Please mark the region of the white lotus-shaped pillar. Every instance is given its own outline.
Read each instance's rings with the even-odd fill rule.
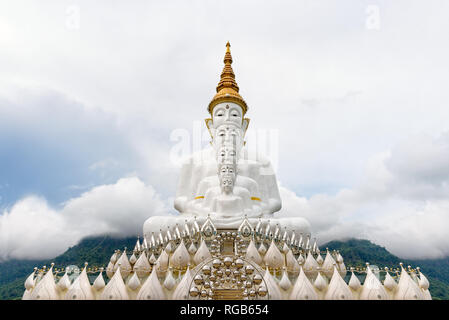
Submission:
[[[51,267],[43,277],[37,284],[32,292],[31,291],[30,300],[59,300],[59,296],[58,291],[53,274],[53,268],[54,264],[52,263]]]

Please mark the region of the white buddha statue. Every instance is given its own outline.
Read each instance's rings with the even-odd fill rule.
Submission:
[[[212,209],[211,205],[215,196],[219,196],[221,188],[220,177],[224,170],[234,170],[234,177],[232,181],[234,194],[240,196],[244,201],[243,206],[240,212],[245,214],[249,217],[258,217],[269,212],[267,203],[261,201],[260,191],[257,182],[252,178],[241,175],[237,167],[237,159],[239,159],[242,144],[237,137],[241,136],[240,129],[233,125],[223,124],[216,130],[222,134],[217,135],[213,144],[216,151],[216,161],[219,170],[217,176],[217,171],[211,172],[212,175],[204,177],[197,186],[194,198],[186,203],[184,213],[194,213],[208,215]],[[236,175],[237,171],[240,174]]]
[[[220,183],[220,188],[214,187],[207,190],[205,198],[206,201],[210,199],[211,204],[210,208],[212,218],[216,217],[225,218],[241,217],[244,209],[244,200],[249,201],[249,192],[243,188],[241,193],[244,197],[234,194],[234,187],[236,176],[236,166],[233,164],[220,164],[218,175]]]
[[[279,193],[275,174],[269,161],[265,158],[260,159],[248,151],[244,145],[244,135],[250,120],[243,118],[245,108],[238,104],[227,101],[216,105],[213,109],[212,118],[205,120],[212,137],[212,145],[209,147],[195,154],[184,163],[181,169],[181,173],[174,205],[177,210],[181,213],[190,213],[187,207],[187,203],[199,197],[205,196],[199,190],[199,186],[209,179],[215,180],[216,185],[218,185],[216,177],[217,158],[228,156],[225,149],[227,145],[236,145],[232,152],[236,152],[239,176],[236,182],[236,186],[240,186],[241,183],[245,184],[257,184],[258,194],[253,194],[254,201],[259,201],[263,202],[264,214],[271,214],[281,209],[281,201]]]
[[[231,66],[232,58],[228,42],[224,61],[225,65],[217,88],[217,92],[207,108],[212,118],[206,119],[206,125],[211,135],[212,140],[210,146],[194,154],[183,163],[173,207],[181,214],[177,217],[152,217],[145,222],[144,229],[144,234],[149,234],[153,231],[157,232],[161,229],[166,230],[167,227],[196,217],[199,222],[203,221],[210,214],[217,228],[237,228],[245,215],[254,223],[260,218],[267,219],[296,232],[305,234],[309,233],[309,224],[305,219],[299,218],[279,219],[274,219],[273,214],[281,209],[281,200],[275,174],[270,162],[266,157],[248,152],[244,142],[244,137],[250,120],[244,117],[248,109],[247,105],[239,93],[239,88],[235,80],[235,76]],[[232,193],[227,192],[228,187],[223,184],[232,183]],[[232,180],[229,176],[231,168],[235,168]],[[224,170],[225,174],[217,174],[217,168]]]

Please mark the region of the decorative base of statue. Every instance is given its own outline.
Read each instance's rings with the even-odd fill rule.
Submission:
[[[185,214],[184,215],[162,216],[155,216],[151,217],[145,221],[143,228],[144,237],[150,238],[152,234],[159,234],[161,231],[174,230],[177,224],[180,227],[186,224],[186,223],[190,225],[196,220],[199,225],[203,225],[207,218],[207,216],[200,216]],[[300,217],[282,218],[276,218],[271,215],[270,216],[258,217],[248,217],[249,222],[254,228],[260,220],[265,225],[269,224],[273,231],[277,226],[282,231],[294,232],[297,238],[311,236],[310,229],[310,223],[305,219]],[[232,218],[220,218],[211,214],[210,216],[214,224],[217,229],[230,229],[237,230],[243,220],[242,216],[236,216]]]

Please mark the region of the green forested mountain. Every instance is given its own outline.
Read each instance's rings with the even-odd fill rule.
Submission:
[[[367,262],[380,268],[387,267],[398,268],[400,262],[404,262],[404,266],[410,265],[413,267],[420,267],[422,272],[428,279],[430,283],[430,291],[434,299],[443,300],[449,300],[449,257],[438,259],[414,260],[401,259],[390,253],[383,247],[377,245],[367,240],[353,239],[342,241],[331,241],[320,248],[329,248],[329,250],[339,250],[344,259],[346,266],[359,267],[365,267]]]
[[[28,275],[32,272],[34,267],[50,266],[51,261],[55,263],[55,267],[63,268],[69,265],[76,265],[80,267],[84,265],[84,262],[89,262],[89,266],[102,266],[106,267],[113,252],[117,249],[129,248],[131,251],[134,247],[136,242],[136,237],[124,238],[118,238],[110,236],[102,236],[98,237],[91,237],[83,239],[80,243],[70,248],[63,254],[53,259],[47,260],[10,260],[0,264],[0,300],[13,299],[21,298],[24,291],[24,282]]]
[[[136,237],[126,238],[116,238],[108,236],[92,237],[84,239],[77,245],[68,249],[65,253],[51,260],[13,260],[0,263],[0,299],[20,299],[24,290],[24,282],[35,266],[40,267],[44,265],[50,266],[51,261],[55,263],[56,267],[61,268],[73,264],[81,267],[86,260],[90,266],[106,266],[115,249],[122,249],[126,247],[132,250],[136,241]],[[364,267],[366,262],[382,267],[398,267],[400,262],[415,267],[419,266],[430,282],[430,290],[434,299],[442,299],[449,300],[449,258],[429,260],[409,260],[401,259],[389,253],[386,249],[367,240],[350,239],[345,241],[333,241],[323,245],[322,247],[340,251],[347,266]]]

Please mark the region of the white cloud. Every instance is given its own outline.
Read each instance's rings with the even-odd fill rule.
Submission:
[[[118,235],[130,236],[142,233],[143,222],[152,215],[164,215],[169,211],[152,186],[146,184],[136,177],[121,178],[114,184],[98,186],[76,198],[70,200],[59,210],[51,208],[43,198],[32,196],[27,197],[19,201],[12,207],[0,216],[0,259],[21,258],[29,259],[36,258],[51,258],[65,251],[70,245],[74,245],[83,237],[97,234],[112,233]]]
[[[282,216],[300,215],[308,219],[316,236],[321,243],[331,240],[351,237],[366,238],[384,246],[393,253],[403,258],[435,258],[449,255],[449,211],[448,184],[449,180],[447,159],[449,144],[447,132],[435,138],[419,135],[413,136],[395,146],[392,151],[379,154],[369,161],[363,182],[357,187],[341,190],[334,195],[318,194],[309,198],[299,197],[293,192],[283,187],[280,188],[283,204]]]
[[[169,149],[171,145],[169,138],[169,131],[159,131],[151,126],[145,119],[134,119],[132,114],[127,117],[120,116],[113,112],[86,105],[67,94],[44,87],[15,86],[10,84],[8,93],[1,92],[4,88],[0,85],[0,165],[3,173],[0,177],[0,185],[9,186],[1,189],[4,193],[0,207],[11,203],[26,194],[41,194],[51,203],[60,202],[77,195],[76,190],[86,190],[85,186],[92,186],[109,183],[132,172],[150,184],[158,186],[158,191],[168,197],[168,191],[175,186],[177,180],[173,170],[175,166],[169,160]]]
[[[432,199],[434,198],[447,199],[449,192],[449,130],[435,138],[429,135],[424,134],[414,135],[407,140],[393,148],[391,158],[386,161],[386,167],[395,175],[395,179],[392,183],[396,184],[406,198]]]
[[[83,230],[84,234],[110,232],[128,235],[135,235],[140,234],[143,223],[148,217],[155,215],[164,215],[168,210],[152,186],[146,185],[139,179],[135,177],[119,179],[116,184],[98,186],[76,198],[68,201],[61,212],[67,219],[68,223],[76,225],[79,230]]]
[[[0,217],[0,260],[12,258],[23,258],[27,259],[51,257],[65,250],[71,244],[78,240],[74,234],[74,229],[68,226],[63,216],[55,210],[49,207],[45,199],[33,196],[29,196],[18,202],[9,210],[5,210]]]

